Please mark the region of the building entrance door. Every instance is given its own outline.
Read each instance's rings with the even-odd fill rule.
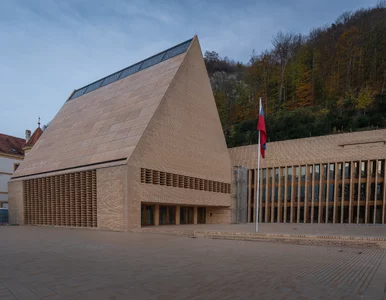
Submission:
[[[192,207],[181,207],[180,210],[180,224],[193,224],[194,222],[194,208]]]
[[[197,212],[198,216],[197,214],[197,223],[200,224],[205,224],[206,222],[206,208],[204,207],[198,207]]]
[[[162,225],[168,225],[175,224],[176,222],[176,206],[168,206],[160,205],[159,210],[159,224]]]
[[[141,225],[143,226],[154,225],[154,205],[141,204]]]

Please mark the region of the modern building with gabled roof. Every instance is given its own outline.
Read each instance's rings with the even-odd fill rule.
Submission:
[[[198,39],[196,36],[191,39],[73,92],[14,174],[9,184],[9,211],[11,222],[22,224],[86,227],[123,231],[147,225],[202,223],[229,223],[231,218],[231,163]]]

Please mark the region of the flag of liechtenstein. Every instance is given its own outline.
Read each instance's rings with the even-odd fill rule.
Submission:
[[[261,154],[264,159],[265,157],[266,144],[267,136],[265,123],[264,114],[263,107],[264,106],[260,105],[260,109],[257,127],[257,130],[260,131],[260,144]]]

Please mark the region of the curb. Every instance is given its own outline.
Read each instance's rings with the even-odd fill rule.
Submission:
[[[136,229],[131,232],[150,233],[155,233],[174,236],[195,237],[199,237],[213,239],[248,241],[271,242],[305,245],[336,246],[342,247],[381,248],[386,249],[386,238],[380,237],[365,237],[343,236],[320,235],[290,234],[274,234],[252,233],[223,232],[205,231],[181,231],[150,229]]]

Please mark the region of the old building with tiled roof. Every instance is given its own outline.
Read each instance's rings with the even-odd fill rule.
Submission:
[[[22,149],[25,143],[25,139],[20,138],[3,134],[0,133],[0,208],[8,208],[8,182],[15,169],[17,168],[24,157],[23,149]],[[2,221],[0,219],[0,224]]]

